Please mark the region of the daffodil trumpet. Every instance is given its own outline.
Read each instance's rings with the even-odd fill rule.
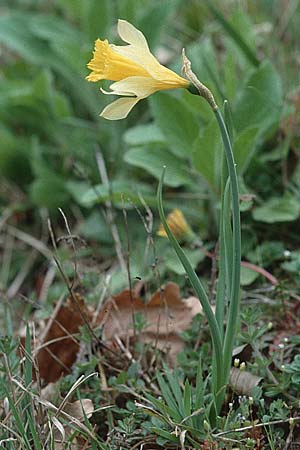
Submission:
[[[190,82],[166,67],[160,64],[150,51],[147,41],[142,32],[137,29],[131,24],[124,20],[118,20],[118,33],[120,37],[127,45],[118,46],[110,43],[106,40],[97,39],[95,43],[95,47],[92,60],[86,65],[92,72],[85,78],[91,82],[95,82],[103,80],[113,81],[114,83],[109,86],[111,91],[107,92],[101,89],[104,94],[122,96],[104,108],[100,115],[105,118],[111,120],[116,120],[126,118],[129,113],[138,102],[143,99],[158,91],[180,88],[189,88]]]

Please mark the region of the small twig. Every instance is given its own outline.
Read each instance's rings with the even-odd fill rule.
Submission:
[[[147,245],[152,245],[153,254],[153,258],[154,262],[152,266],[154,274],[157,278],[158,282],[158,286],[160,291],[160,302],[162,306],[163,302],[166,310],[167,310],[168,306],[164,300],[163,290],[161,286],[162,285],[161,280],[160,273],[158,268],[156,252],[155,243],[153,237],[153,215],[151,210],[146,203],[143,197],[139,195],[141,202],[145,208],[147,213],[148,224],[143,216],[137,207],[135,208],[141,219],[148,234],[147,239]],[[159,336],[159,331],[161,320],[161,310],[159,313],[157,323],[157,330],[156,337],[154,345],[154,348],[157,348]],[[169,334],[169,322],[167,322],[167,328],[166,333],[168,337]],[[145,252],[145,259],[146,257],[146,250]]]
[[[55,306],[55,307],[49,319],[48,320],[46,327],[40,333],[37,345],[35,349],[35,353],[40,350],[41,347],[44,342],[45,338],[53,324],[58,313],[61,307],[64,300],[64,296],[62,295]]]
[[[111,278],[111,274],[107,274],[105,277],[105,281],[104,285],[103,290],[99,299],[97,307],[93,316],[92,325],[93,326],[95,326],[98,319],[98,316],[100,312],[103,305],[104,300],[106,297],[107,292],[109,288],[109,283]]]
[[[62,209],[60,208],[58,208],[58,209],[62,216],[64,220],[65,225],[68,235],[69,238],[71,242],[72,247],[74,254],[74,272],[75,276],[74,279],[75,279],[76,276],[78,280],[79,278],[78,272],[77,257],[77,252],[73,236],[70,229],[67,218]],[[70,289],[72,289],[74,285],[74,280],[71,283]]]
[[[290,445],[292,441],[293,437],[294,429],[294,423],[290,423],[290,428],[289,433],[286,439],[286,443],[283,449],[283,450],[287,450],[291,448]]]
[[[39,302],[40,304],[44,304],[47,298],[48,292],[53,281],[54,281],[56,274],[56,268],[53,262],[51,262],[49,266],[46,274],[43,280],[43,282],[39,292]]]
[[[43,242],[28,234],[10,225],[8,225],[6,229],[7,229],[8,234],[9,234],[26,243],[37,250],[44,256],[51,261],[53,256],[51,251],[48,248]]]
[[[34,248],[29,254],[26,260],[22,266],[22,269],[20,270],[8,289],[7,292],[7,297],[10,299],[14,297],[18,292],[24,281],[31,269],[35,261],[37,256],[37,252]]]
[[[130,258],[130,244],[129,229],[128,224],[127,213],[124,204],[124,199],[122,195],[123,209],[123,214],[125,223],[127,239],[127,244],[126,265],[126,270],[128,278],[129,294],[130,296],[131,310],[133,329],[133,333],[134,337],[136,337],[136,333],[135,314],[133,300],[133,289],[131,277]]]
[[[117,228],[114,219],[112,208],[112,203],[109,198],[105,203],[107,209],[106,216],[107,222],[111,230],[111,232],[115,245],[116,253],[122,270],[126,271],[126,266],[122,251],[122,247],[121,242]],[[100,150],[96,150],[96,160],[98,168],[102,183],[109,188],[110,186],[105,164],[104,159]]]
[[[5,238],[3,246],[2,262],[2,266],[0,274],[0,283],[3,287],[4,288],[7,286],[10,274],[10,268],[12,260],[13,250],[15,238],[14,236],[9,235]]]
[[[251,430],[255,428],[260,428],[268,426],[278,425],[280,424],[289,423],[291,419],[290,418],[288,419],[271,421],[252,425],[234,429],[232,430],[228,430],[215,434],[212,435],[213,437],[218,439],[222,436],[232,433],[240,433],[246,431]],[[293,417],[293,421],[300,421],[300,416],[296,416],[298,417]]]

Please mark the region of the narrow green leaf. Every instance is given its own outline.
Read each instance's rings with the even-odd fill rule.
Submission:
[[[169,386],[164,379],[160,373],[158,372],[156,375],[157,379],[162,395],[164,398],[169,407],[174,409],[175,410],[179,409],[178,408],[178,405],[177,405]]]
[[[168,440],[169,441],[178,443],[179,439],[179,438],[175,436],[175,434],[170,433],[160,428],[154,427],[152,427],[151,430],[158,435]]]
[[[167,417],[169,417],[176,421],[177,422],[181,422],[182,418],[177,409],[177,406],[175,406],[175,409],[171,407],[166,405],[166,404],[147,393],[145,395],[147,399],[151,402],[160,414],[165,417],[165,422],[168,423]]]
[[[224,16],[217,8],[215,8],[212,2],[208,0],[208,6],[210,10],[214,16],[219,22],[223,27],[228,34],[234,41],[242,51],[251,64],[255,66],[259,66],[259,61],[254,52],[249,45],[245,40],[242,35]]]
[[[24,374],[25,386],[28,387],[32,382],[32,371],[31,350],[31,337],[29,325],[27,324],[26,330],[25,345],[25,352],[26,350],[25,359],[25,369]]]
[[[185,417],[186,417],[190,416],[192,411],[191,408],[191,387],[188,380],[186,380],[184,388],[184,405]]]
[[[184,404],[183,393],[180,386],[180,382],[176,369],[172,373],[169,368],[165,365],[164,364],[164,369],[166,377],[176,400],[178,410],[179,410],[183,419],[184,415]]]

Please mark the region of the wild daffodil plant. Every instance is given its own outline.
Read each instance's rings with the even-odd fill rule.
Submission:
[[[173,228],[168,225],[163,209],[162,192],[165,168],[160,179],[157,196],[160,218],[165,232],[176,252],[201,303],[209,325],[213,345],[212,388],[213,400],[210,410],[210,418],[214,424],[216,416],[221,410],[230,373],[233,347],[237,330],[240,292],[241,233],[240,218],[238,181],[231,142],[225,122],[210,90],[198,80],[191,68],[191,64],[183,50],[183,68],[184,78],[160,64],[150,51],[146,40],[143,34],[127,21],[118,20],[118,34],[127,45],[118,46],[110,43],[106,40],[97,39],[92,59],[87,65],[91,72],[87,77],[88,81],[95,82],[103,80],[113,81],[108,92],[101,89],[102,93],[117,95],[121,97],[104,108],[100,115],[106,119],[113,120],[124,119],[139,101],[158,91],[182,88],[188,89],[192,94],[200,95],[208,102],[214,113],[219,126],[223,142],[227,167],[225,180],[222,184],[219,238],[220,246],[218,285],[216,299],[216,308],[215,313],[211,306],[205,289],[180,245]]]

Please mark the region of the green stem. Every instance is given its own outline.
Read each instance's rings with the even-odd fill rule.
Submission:
[[[231,364],[232,352],[237,325],[239,308],[240,288],[240,274],[241,252],[241,233],[238,182],[236,168],[230,139],[222,116],[218,108],[214,110],[221,133],[228,167],[228,171],[230,179],[232,206],[233,236],[232,278],[231,280],[230,299],[229,306],[223,351],[224,365],[223,372],[224,382],[227,383]]]
[[[166,168],[164,167],[159,183],[157,195],[158,208],[161,222],[163,225],[167,235],[188,276],[189,280],[197,295],[201,304],[209,325],[215,357],[216,369],[216,384],[214,387],[215,401],[217,409],[221,407],[220,401],[216,397],[220,396],[220,392],[222,392],[223,382],[223,376],[222,376],[224,369],[222,351],[222,342],[219,328],[214,314],[211,307],[205,290],[202,284],[192,266],[189,260],[180,246],[177,240],[169,228],[164,214],[162,198],[162,192],[165,170]]]

